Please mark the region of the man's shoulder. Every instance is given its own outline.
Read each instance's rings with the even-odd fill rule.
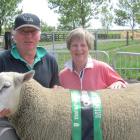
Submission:
[[[54,59],[54,58],[53,54],[49,52],[44,48],[40,46],[38,46],[37,49],[37,53],[40,58]]]
[[[44,55],[44,59],[45,58],[48,60],[56,60],[55,56],[48,52]]]
[[[6,57],[10,55],[10,50],[2,50],[4,51],[0,51],[0,57]]]

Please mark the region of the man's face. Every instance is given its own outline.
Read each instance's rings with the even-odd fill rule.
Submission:
[[[28,50],[36,48],[37,44],[40,40],[40,31],[34,28],[30,27],[25,27],[21,28],[16,31],[15,30],[14,39],[16,43],[17,47],[17,48],[21,49]]]

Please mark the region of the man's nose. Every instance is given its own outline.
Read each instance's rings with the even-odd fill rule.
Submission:
[[[24,35],[28,36],[32,36],[32,32],[30,31],[24,33],[26,34]]]

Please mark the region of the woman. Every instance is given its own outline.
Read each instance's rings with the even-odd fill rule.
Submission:
[[[115,89],[119,88],[126,87],[126,82],[122,79],[118,73],[107,64],[103,62],[94,59],[93,60],[89,54],[89,50],[90,50],[93,44],[93,36],[87,31],[82,28],[79,28],[72,30],[69,34],[67,38],[67,48],[69,49],[72,59],[65,64],[65,68],[64,69],[60,71],[59,75],[61,86],[64,86],[62,87],[70,89],[87,90],[95,90],[107,88]]]

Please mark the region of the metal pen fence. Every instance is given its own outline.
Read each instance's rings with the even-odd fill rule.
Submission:
[[[131,83],[132,82],[140,82],[140,53],[124,52],[118,52],[114,55],[113,60],[113,66],[116,71],[118,71],[119,74],[127,81]]]

